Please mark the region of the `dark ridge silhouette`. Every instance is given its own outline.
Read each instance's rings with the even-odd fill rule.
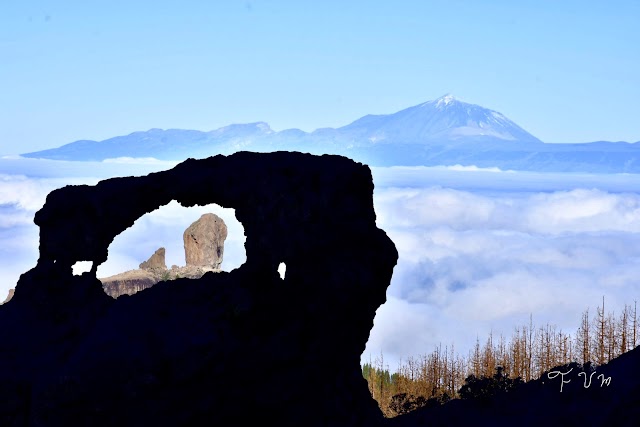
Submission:
[[[372,328],[376,309],[384,302],[398,254],[391,240],[375,224],[372,177],[368,167],[343,157],[281,152],[262,154],[244,152],[198,160],[189,159],[170,170],[139,177],[107,179],[94,186],[68,186],[51,192],[34,221],[40,228],[40,256],[36,267],[22,275],[11,300],[0,308],[0,426],[179,426],[248,425],[251,421],[280,426],[375,426],[384,421],[361,373],[359,361]],[[98,265],[106,260],[109,243],[139,217],[175,199],[184,206],[212,204],[233,208],[246,233],[246,263],[232,272],[208,273],[198,280],[179,279],[160,283],[137,294],[113,299],[106,295],[95,275]],[[74,277],[71,267],[78,261],[93,261],[92,271]],[[277,270],[279,263],[286,263],[286,276],[282,280]]]
[[[395,427],[432,426],[610,426],[640,426],[640,380],[639,347],[601,366],[594,367],[589,364],[581,365],[575,362],[550,369],[538,379],[520,385],[514,384],[499,386],[486,380],[470,391],[471,398],[452,400],[440,406],[425,407],[389,420],[387,424]]]

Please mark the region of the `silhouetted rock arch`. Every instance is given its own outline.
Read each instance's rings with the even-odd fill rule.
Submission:
[[[0,308],[0,324],[15,326],[0,329],[0,363],[13,369],[0,373],[0,395],[13,398],[0,401],[0,414],[16,423],[25,421],[54,425],[137,425],[209,425],[216,422],[242,424],[255,417],[282,425],[376,425],[383,417],[369,394],[359,363],[378,307],[384,302],[398,254],[392,242],[375,224],[370,168],[343,157],[282,152],[257,154],[244,152],[200,160],[189,159],[172,169],[142,177],[112,178],[91,186],[69,186],[52,192],[34,220],[40,228],[40,257],[35,268],[22,275],[12,300]],[[198,280],[179,279],[158,284],[144,292],[114,300],[104,294],[95,275],[97,266],[107,260],[109,243],[139,217],[174,200],[186,207],[214,203],[234,209],[245,230],[246,263],[232,272],[208,273]],[[73,277],[72,265],[85,260],[94,262],[92,271]],[[286,263],[286,276],[282,280],[277,270],[280,263]]]

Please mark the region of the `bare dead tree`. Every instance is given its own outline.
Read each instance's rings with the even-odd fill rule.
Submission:
[[[528,347],[527,354],[526,353],[527,362],[528,366],[526,374],[526,381],[532,380],[533,374],[533,343],[534,339],[533,330],[532,314],[530,314],[530,319],[528,331],[528,344],[526,343]]]
[[[629,320],[630,308],[626,303],[617,323],[617,332],[619,339],[619,354],[622,354],[629,350],[629,328],[630,324]]]
[[[606,321],[604,299],[603,295],[602,306],[597,308],[597,312],[595,317],[594,322],[596,326],[596,334],[593,341],[593,345],[595,354],[595,363],[598,365],[603,365],[606,361]]]
[[[632,349],[636,347],[637,345],[637,333],[638,329],[637,314],[637,302],[638,301],[634,300],[633,320],[632,322],[633,326],[632,341],[631,347]]]
[[[581,319],[581,324],[578,330],[576,338],[576,347],[580,353],[580,361],[583,365],[591,361],[591,338],[590,329],[589,308],[583,312]]]

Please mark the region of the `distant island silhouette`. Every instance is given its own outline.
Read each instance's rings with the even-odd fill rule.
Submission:
[[[265,122],[234,124],[210,131],[171,129],[152,129],[114,137],[102,141],[80,140],[55,148],[22,154],[22,157],[77,161],[98,161],[125,157],[180,161],[189,158],[204,158],[219,154],[228,155],[241,150],[268,152],[279,150],[300,151],[315,154],[335,154],[345,156],[372,166],[467,166],[541,172],[628,173],[640,173],[640,144],[634,143],[601,141],[576,144],[544,143],[499,112],[461,101],[448,94],[437,99],[412,106],[391,114],[366,115],[345,126],[337,128],[322,128],[308,133],[298,129],[275,131]]]

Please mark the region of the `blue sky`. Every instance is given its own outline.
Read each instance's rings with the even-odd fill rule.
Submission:
[[[209,130],[233,123],[266,121],[276,130],[297,127],[304,130],[345,125],[366,114],[390,113],[450,93],[461,99],[499,111],[545,142],[581,142],[597,140],[640,141],[637,101],[640,97],[640,1],[473,1],[469,0],[425,1],[235,1],[102,1],[4,0],[0,4],[0,154],[13,154],[58,146],[79,139],[103,139],[153,127]]]

